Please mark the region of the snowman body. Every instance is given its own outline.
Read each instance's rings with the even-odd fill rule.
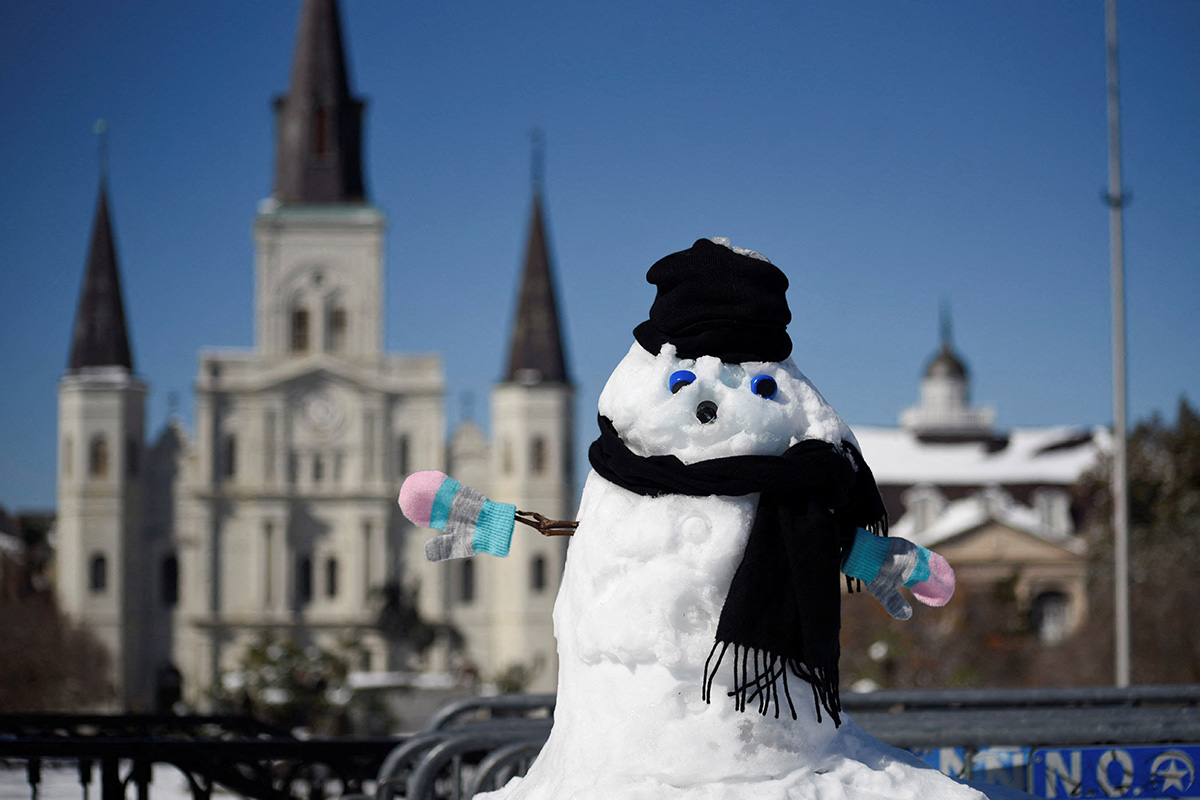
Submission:
[[[880,800],[931,798],[979,800],[983,795],[946,777],[906,753],[877,742],[848,719],[838,728],[826,714],[821,722],[808,684],[795,677],[789,683],[797,718],[793,719],[786,702],[759,716],[756,703],[741,713],[727,694],[734,682],[729,662],[715,672],[711,703],[702,698],[705,670],[725,599],[744,552],[759,496],[641,496],[592,473],[587,479],[554,613],[559,656],[558,698],[552,734],[528,774],[487,797],[493,800],[566,800],[570,798],[646,798]],[[635,345],[611,376],[600,398],[600,413],[611,420],[625,445],[640,456],[674,454],[686,463],[732,455],[778,455],[803,438],[854,442],[851,432],[790,360],[779,363],[726,364],[714,358],[679,359],[669,344],[656,357]],[[769,399],[751,388],[764,375],[778,388]],[[716,406],[715,418],[702,421],[697,409],[705,402]],[[691,382],[671,390],[677,373],[693,376]]]

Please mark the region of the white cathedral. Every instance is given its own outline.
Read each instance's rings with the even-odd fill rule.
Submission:
[[[196,418],[191,433],[175,418],[151,441],[145,432],[146,383],[133,367],[105,185],[101,182],[67,369],[58,386],[57,586],[63,610],[98,636],[112,655],[116,705],[133,710],[164,710],[177,695],[201,708],[208,691],[265,632],[350,653],[353,668],[377,672],[407,667],[412,650],[384,635],[378,623],[383,590],[415,599],[417,613],[443,634],[422,656],[423,669],[472,668],[485,678],[518,664],[532,670],[534,690],[552,691],[557,673],[551,614],[565,555],[564,540],[517,535],[509,558],[426,563],[422,548],[429,531],[414,529],[399,513],[395,498],[404,476],[419,469],[442,469],[499,500],[561,519],[574,516],[573,387],[567,370],[539,190],[536,185],[505,377],[491,392],[491,441],[467,421],[446,441],[445,385],[441,357],[384,352],[384,213],[367,198],[361,159],[363,104],[350,89],[336,0],[304,0],[288,92],[277,101],[274,187],[254,219],[256,288],[254,349],[201,352],[196,383]]]
[[[166,710],[177,697],[202,708],[209,690],[263,634],[284,635],[352,655],[354,669],[376,672],[412,667],[443,672],[469,668],[486,680],[518,664],[532,673],[531,691],[553,691],[557,670],[552,611],[565,556],[564,539],[516,535],[509,557],[426,563],[422,544],[433,532],[414,528],[400,515],[395,499],[404,476],[419,469],[441,469],[494,498],[562,520],[575,516],[573,402],[539,190],[535,188],[505,376],[491,391],[491,439],[467,420],[446,440],[445,386],[440,356],[384,353],[384,214],[368,201],[361,164],[363,103],[351,94],[335,0],[303,0],[289,91],[276,101],[275,186],[255,215],[256,333],[252,351],[202,351],[196,383],[196,418],[191,433],[175,418],[150,442],[145,429],[146,384],[133,367],[105,187],[101,182],[66,374],[59,383],[58,447],[57,588],[63,611],[97,635],[112,655],[116,705],[133,710]],[[896,428],[853,426],[899,534],[937,548],[955,565],[963,590],[1009,580],[1047,642],[1077,626],[1085,613],[1085,558],[1070,487],[1109,450],[1107,430],[1071,426],[995,430],[993,410],[970,405],[967,367],[951,346],[947,317],[940,348],[924,370],[919,405],[903,412]],[[414,661],[413,643],[381,620],[381,602],[411,600],[438,638]]]

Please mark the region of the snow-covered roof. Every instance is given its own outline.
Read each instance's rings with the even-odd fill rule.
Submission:
[[[1043,484],[1070,485],[1095,464],[1099,454],[1109,451],[1111,436],[1106,429],[1099,427],[1088,429],[1072,426],[1010,429],[1006,446],[991,451],[986,442],[923,442],[911,431],[900,428],[854,426],[853,430],[865,459],[870,466],[878,483],[910,485],[925,483],[940,485]]]
[[[1034,509],[1015,502],[1005,494],[983,492],[949,503],[933,523],[923,531],[914,531],[914,514],[907,514],[891,527],[889,534],[906,538],[924,547],[931,548],[962,533],[975,529],[990,521],[997,522],[1073,552],[1083,553],[1085,543],[1074,535],[1048,530],[1039,513]]]

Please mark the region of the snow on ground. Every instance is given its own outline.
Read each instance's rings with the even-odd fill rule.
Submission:
[[[82,800],[84,793],[77,765],[72,761],[47,761],[42,764],[41,781],[38,786],[37,800]],[[190,788],[182,772],[169,764],[154,764],[149,794],[153,800],[192,800]],[[30,800],[32,793],[28,783],[24,762],[0,760],[0,800]],[[93,766],[87,798],[101,798],[100,780],[100,767],[98,763]],[[216,787],[212,794],[212,800],[241,800],[241,796]],[[130,764],[122,762],[121,775],[128,774]],[[136,797],[136,790],[130,785],[126,797]]]

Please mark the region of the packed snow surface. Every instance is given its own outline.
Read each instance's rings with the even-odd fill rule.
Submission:
[[[725,695],[732,683],[727,663],[717,673],[711,706],[701,699],[701,683],[723,603],[744,548],[759,497],[640,497],[591,473],[588,478],[554,613],[560,661],[558,694],[553,733],[527,775],[484,797],[496,800],[642,799],[769,800],[808,798],[815,800],[979,800],[985,795],[948,778],[912,756],[876,741],[847,718],[839,729],[827,718],[819,724],[809,686],[797,678],[789,682],[799,719],[793,720],[784,701],[779,717],[739,711]],[[600,411],[611,419],[629,448],[642,455],[675,454],[688,463],[728,455],[781,453],[794,441],[811,437],[839,443],[850,431],[792,363],[724,364],[715,359],[679,360],[668,345],[656,358],[635,345],[613,373],[600,398]],[[751,379],[767,373],[778,383],[778,393],[769,400],[750,392]],[[696,380],[672,395],[667,381],[679,369],[693,372]],[[700,423],[695,408],[706,399],[718,405],[716,419]],[[852,614],[855,601],[875,602],[863,594],[845,604]]]
[[[657,358],[635,343],[610,377],[599,398],[599,412],[611,420],[628,448],[641,456],[673,454],[686,463],[734,455],[779,455],[800,439],[819,439],[838,444],[844,439],[854,441],[849,428],[790,359],[784,362],[750,362],[733,365],[708,356],[693,360],[676,359],[674,345],[666,344]],[[751,391],[751,380],[763,374],[775,380],[779,391],[769,400]],[[668,382],[673,374],[683,369],[695,374],[695,381],[672,394]],[[703,424],[695,414],[699,403],[713,401],[718,408],[715,420]]]

